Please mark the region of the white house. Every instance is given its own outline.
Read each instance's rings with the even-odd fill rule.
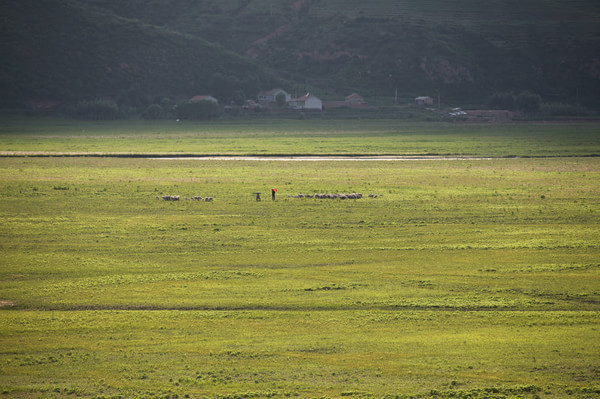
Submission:
[[[309,93],[305,94],[307,95],[294,99],[290,99],[289,106],[295,109],[316,110],[322,110],[323,105],[321,100],[315,96]]]
[[[283,90],[281,89],[272,89],[272,90],[260,92],[258,95],[258,100],[259,102],[268,103],[276,103],[277,101],[277,97],[280,93],[281,94],[285,95],[285,99],[286,105],[291,99],[291,95]]]
[[[198,95],[193,97],[188,101],[192,102],[201,101],[211,101],[218,104],[218,100],[215,98],[211,96],[207,95]]]

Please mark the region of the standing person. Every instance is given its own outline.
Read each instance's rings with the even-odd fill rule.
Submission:
[[[274,201],[276,197],[276,195],[277,189],[273,188],[272,187],[271,193],[272,191],[272,200]]]
[[[256,199],[257,203],[259,201],[261,201],[260,192],[255,193],[256,195]]]

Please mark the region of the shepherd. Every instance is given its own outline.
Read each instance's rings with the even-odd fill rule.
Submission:
[[[272,200],[274,201],[276,197],[276,195],[277,189],[273,188],[272,189],[271,191],[272,195]]]

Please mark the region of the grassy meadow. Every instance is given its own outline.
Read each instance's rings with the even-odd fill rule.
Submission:
[[[470,126],[373,121],[310,121],[208,124],[140,123],[6,122],[0,129],[0,151],[13,154],[91,153],[296,154],[467,154],[475,156],[563,156],[522,158],[383,161],[270,161],[169,159],[98,157],[0,157],[0,396],[8,398],[258,398],[262,397],[447,398],[599,398],[600,394],[600,162],[600,135],[595,125],[536,125]],[[292,198],[296,194],[363,192],[359,200]],[[213,202],[184,200],[195,195],[215,197]],[[162,195],[181,195],[182,201],[162,201]],[[278,188],[277,201],[270,201],[270,187]],[[261,203],[253,199],[256,191],[264,193]]]
[[[541,123],[493,125],[413,122],[405,120],[324,120],[315,116],[307,120],[234,120],[205,123],[158,121],[83,122],[47,119],[28,120],[10,119],[0,124],[0,155],[21,154],[85,154],[108,155],[147,154],[236,155],[418,155],[505,156],[575,156],[600,155],[600,137],[596,123]]]

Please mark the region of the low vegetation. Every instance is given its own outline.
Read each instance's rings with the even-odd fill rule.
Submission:
[[[116,102],[109,100],[95,100],[91,101],[80,101],[75,105],[67,109],[67,113],[71,116],[77,119],[90,120],[112,120],[119,119],[120,116],[119,107]]]
[[[590,111],[583,107],[571,104],[559,103],[542,103],[539,110],[539,114],[544,117],[581,117],[593,115]]]
[[[179,104],[175,109],[176,116],[184,120],[205,120],[216,119],[219,115],[221,111],[220,107],[214,102],[206,100],[200,101],[192,101]]]
[[[529,114],[535,113],[539,111],[542,101],[541,96],[532,93],[527,91],[524,91],[516,95],[512,93],[500,92],[502,93],[496,93],[489,99],[489,107],[493,109],[514,110]]]
[[[0,126],[0,154],[58,155],[62,154],[97,155],[329,155],[433,155],[488,157],[571,156],[596,156],[600,154],[600,138],[597,133],[597,125],[592,123],[521,123],[492,125],[414,122],[409,119],[341,119],[328,120],[309,115],[306,120],[293,119],[229,120],[202,123],[170,120],[150,121],[85,122],[56,119],[7,119]]]

